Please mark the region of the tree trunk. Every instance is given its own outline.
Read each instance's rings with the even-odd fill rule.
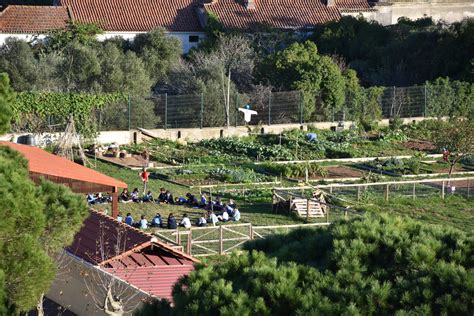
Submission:
[[[230,68],[228,74],[227,87],[227,91],[226,110],[226,119],[227,117],[226,125],[228,130],[230,127],[230,82],[231,76],[231,72]]]
[[[36,309],[37,309],[37,315],[40,316],[44,316],[43,302],[44,300],[44,293],[42,293],[38,301]]]

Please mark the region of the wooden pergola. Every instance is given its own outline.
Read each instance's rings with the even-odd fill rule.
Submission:
[[[112,217],[116,218],[118,214],[118,188],[127,188],[127,184],[89,168],[83,166],[61,157],[54,155],[36,147],[9,142],[0,141],[0,145],[7,146],[21,153],[28,161],[30,177],[35,183],[39,183],[42,178],[69,187],[73,192],[82,194],[103,192],[112,194]]]

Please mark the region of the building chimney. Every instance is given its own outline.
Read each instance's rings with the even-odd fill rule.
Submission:
[[[331,7],[335,6],[335,0],[327,0],[327,7]]]
[[[257,0],[246,0],[246,9],[250,10],[254,10],[256,9],[256,5],[255,1]]]

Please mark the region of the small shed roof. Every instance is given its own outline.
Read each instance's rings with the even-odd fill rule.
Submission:
[[[114,188],[125,188],[128,186],[124,182],[120,181],[96,171],[73,162],[64,158],[49,153],[42,149],[36,147],[9,142],[4,141],[0,141],[0,145],[7,146],[21,153],[28,161],[30,175],[34,182],[38,182],[40,178],[48,179],[54,182],[64,184],[70,187],[72,191],[77,193],[100,192],[112,192]]]
[[[155,297],[171,299],[173,285],[181,277],[194,269],[193,264],[199,261],[193,257],[173,248],[165,243],[158,241],[155,237],[140,230],[119,222],[109,216],[94,210],[90,210],[90,215],[86,220],[81,230],[76,234],[73,244],[67,248],[67,251],[82,259],[91,263]]]

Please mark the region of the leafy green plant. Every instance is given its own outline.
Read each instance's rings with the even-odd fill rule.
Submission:
[[[309,177],[327,177],[328,171],[316,163],[299,163],[281,164],[269,163],[265,163],[261,166],[265,171],[277,175],[281,175],[285,177],[299,177],[297,178],[305,177],[307,170]]]

